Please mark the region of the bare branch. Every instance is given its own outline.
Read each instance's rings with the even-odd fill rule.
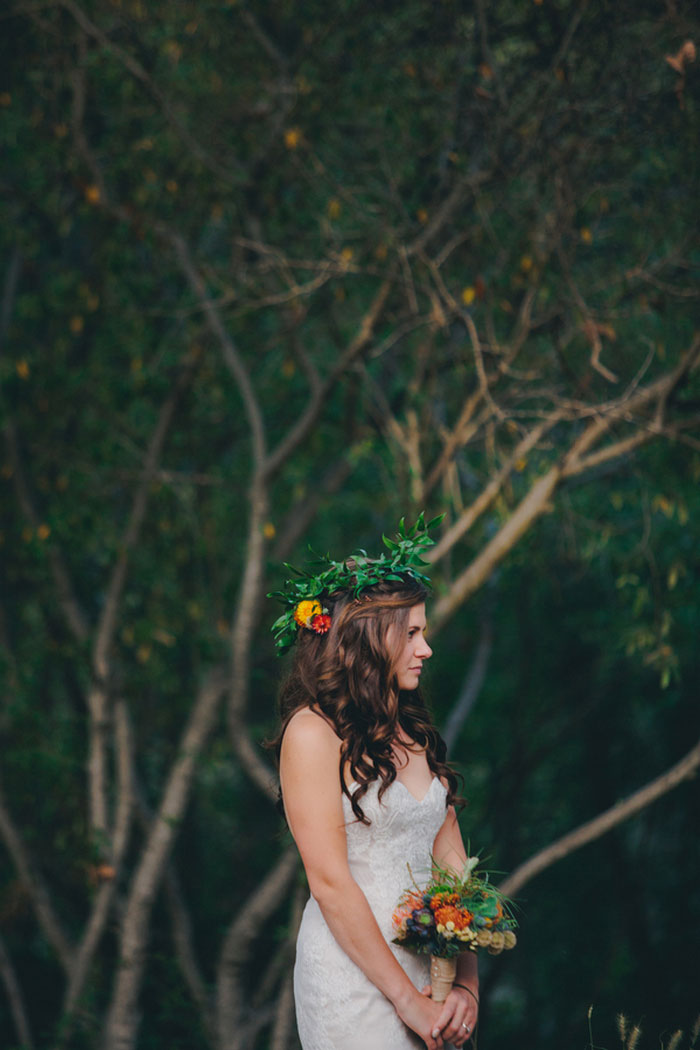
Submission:
[[[270,1041],[270,1050],[288,1050],[294,1022],[294,999],[293,974],[291,970],[286,975],[278,999]]]
[[[431,563],[435,563],[445,556],[466,533],[496,499],[506,480],[518,463],[526,458],[546,433],[550,431],[562,418],[562,412],[554,411],[542,423],[535,427],[517,444],[511,455],[502,467],[480,493],[476,500],[462,513],[458,519],[441,538],[439,542],[425,556]]]
[[[650,426],[629,437],[610,444],[598,451],[569,464],[564,472],[563,477],[567,478],[578,475],[612,460],[621,458],[655,437],[665,433],[661,427]]]
[[[136,544],[145,516],[152,481],[162,453],[166,437],[181,397],[191,383],[199,363],[198,356],[189,352],[183,358],[178,374],[168,397],[162,405],[144,458],[140,482],[134,495],[130,515],[119,545],[119,555],[108,585],[104,605],[97,628],[93,652],[93,670],[99,682],[107,680],[109,651],[112,644],[119,606],[126,580],[130,557]]]
[[[171,768],[158,810],[131,882],[123,918],[120,945],[120,964],[105,1024],[102,1044],[103,1050],[131,1050],[135,1042],[138,1024],[137,1003],[145,961],[153,901],[164,874],[169,855],[189,798],[196,763],[206,740],[213,727],[220,700],[226,688],[226,680],[220,669],[211,673],[200,688],[181,740],[177,756]]]
[[[48,889],[18,831],[12,818],[0,783],[0,834],[14,863],[20,878],[27,889],[40,927],[49,943],[53,948],[66,974],[70,974],[74,961],[75,951],[52,905]]]
[[[279,997],[270,1041],[270,1050],[288,1050],[289,1044],[293,1029],[294,1016],[293,974],[291,965],[288,965],[286,974]],[[293,897],[290,927],[284,951],[288,953],[290,964],[293,957],[296,939],[305,903],[308,897],[307,891],[303,885],[299,885]]]
[[[554,466],[533,484],[529,491],[498,532],[485,546],[477,556],[455,581],[449,592],[434,605],[430,621],[434,630],[444,625],[462,603],[482,585],[494,569],[539,516],[549,509],[549,502],[561,476],[561,466]]]
[[[244,769],[270,798],[276,798],[273,772],[268,769],[253,745],[244,718],[248,695],[249,679],[250,640],[255,626],[262,589],[265,542],[263,528],[267,514],[268,501],[264,473],[267,469],[265,429],[262,414],[248,372],[236,347],[225,328],[220,313],[209,296],[204,280],[195,266],[187,242],[178,232],[161,229],[173,246],[182,270],[199,302],[208,325],[220,346],[226,363],[237,382],[251,429],[253,452],[253,476],[249,497],[250,511],[244,570],[231,631],[231,677],[228,710],[228,721],[232,745]]]
[[[339,379],[368,346],[375,326],[385,304],[394,279],[393,269],[380,286],[359,325],[356,334],[339,358],[324,381],[311,394],[307,408],[291,429],[267,458],[264,469],[266,481],[272,477],[309,433],[316,422],[328,395]]]
[[[12,1017],[17,1034],[18,1040],[24,1050],[33,1050],[34,1044],[28,1018],[21,991],[11,959],[0,932],[0,976],[5,987]]]
[[[279,65],[282,70],[286,73],[288,64],[287,60],[277,45],[263,29],[258,20],[246,7],[239,7],[239,14],[242,20],[247,24],[255,38],[269,57]]]
[[[73,0],[58,0],[61,6],[68,11],[85,33],[96,41],[120,63],[127,72],[146,88],[159,105],[165,117],[185,145],[202,164],[219,177],[228,181],[233,172],[241,171],[237,161],[231,169],[225,168],[210,155],[184,125],[177,115],[173,106],[140,63],[121,47],[115,43],[92,21],[81,7]]]
[[[192,924],[173,861],[167,863],[164,880],[165,898],[170,918],[172,935],[178,961],[183,977],[193,999],[199,1009],[204,1029],[213,1047],[215,1043],[215,1026],[211,999],[197,959],[192,934]],[[145,794],[134,771],[135,793],[139,822],[147,836],[153,824],[153,813],[145,798]]]
[[[263,417],[247,371],[237,348],[225,328],[219,312],[209,294],[204,280],[195,265],[189,248],[183,236],[172,230],[160,227],[161,234],[167,238],[172,245],[181,268],[200,305],[209,328],[221,348],[225,362],[234,377],[241,395],[252,434],[255,469],[260,472],[265,458],[266,443]]]
[[[207,989],[195,954],[191,920],[181,887],[172,864],[168,864],[164,884],[167,905],[170,918],[173,940],[177,957],[183,976],[191,995],[199,1010],[203,1025],[212,1046],[215,1046],[215,1020],[209,993]]]
[[[592,352],[590,362],[591,366],[610,382],[618,382],[618,376],[602,364],[600,360],[603,348],[601,337],[601,331],[608,332],[608,326],[602,326],[596,323],[586,302],[572,275],[570,266],[560,242],[556,250],[569,287],[576,303],[584,319],[582,329],[592,348]],[[614,331],[610,333],[614,337]]]
[[[77,949],[63,1005],[64,1020],[61,1030],[59,1045],[64,1045],[69,1041],[72,1029],[70,1014],[74,1011],[89,974],[90,968],[101,939],[115,894],[129,839],[134,797],[132,770],[133,766],[133,741],[128,709],[124,700],[120,698],[115,705],[114,719],[117,760],[117,808],[107,876],[98,889],[87,925]]]
[[[482,52],[484,60],[491,71],[497,90],[499,103],[504,110],[507,108],[508,102],[503,83],[496,63],[488,42],[488,26],[486,8],[483,0],[477,0],[476,7]]]
[[[442,626],[464,601],[479,588],[495,568],[537,518],[550,509],[550,499],[562,479],[574,470],[585,454],[609,429],[614,422],[621,420],[634,420],[636,413],[656,402],[658,410],[697,361],[700,342],[699,335],[675,369],[630,396],[624,396],[603,409],[599,407],[598,414],[573,443],[560,462],[554,465],[536,481],[500,529],[454,582],[448,594],[439,600],[433,610],[432,619],[436,628]]]
[[[278,563],[287,559],[294,545],[308,530],[318,511],[322,500],[338,491],[350,475],[353,469],[352,460],[346,455],[341,455],[323,474],[318,485],[310,493],[305,492],[302,498],[292,507],[279,531],[277,540],[271,554],[272,560]]]
[[[493,611],[489,609],[482,618],[479,639],[460,693],[446,720],[442,735],[449,753],[458,738],[462,728],[474,705],[483,685],[493,645]]]
[[[439,291],[444,300],[454,315],[461,318],[467,330],[474,355],[474,359],[481,395],[491,407],[493,414],[497,417],[503,417],[503,412],[495,403],[491,394],[489,382],[485,370],[481,345],[477,330],[470,313],[457,302],[445,284],[439,270],[432,260],[423,255],[424,260],[428,266]]]
[[[405,248],[408,257],[418,255],[423,252],[430,241],[449,221],[465,199],[470,190],[483,180],[485,176],[477,178],[472,177],[469,181],[463,180],[458,181],[444,200],[436,209],[434,214],[412,243]]]
[[[424,487],[424,496],[427,496],[438,483],[453,460],[457,450],[466,444],[469,439],[476,433],[479,427],[484,422],[485,415],[480,415],[476,421],[473,417],[476,410],[482,401],[483,395],[481,388],[468,396],[464,404],[458,420],[447,439],[438,459],[427,477]]]
[[[524,885],[554,863],[601,836],[644,809],[677,786],[695,776],[700,765],[700,741],[676,765],[623,800],[540,851],[517,868],[504,882],[500,888],[506,895],[513,896],[521,890]]]
[[[144,458],[140,481],[135,492],[128,520],[121,538],[117,559],[110,577],[103,606],[96,629],[92,655],[93,680],[87,699],[90,716],[88,759],[90,820],[93,831],[107,838],[109,825],[107,809],[107,763],[106,754],[109,708],[108,687],[110,651],[113,644],[120,604],[126,581],[131,556],[137,542],[145,516],[152,483],[171,423],[181,397],[191,382],[199,363],[197,355],[188,352],[183,358],[179,372],[168,397],[162,405]]]
[[[222,945],[217,972],[217,1019],[219,1043],[219,1050],[244,1050],[240,1021],[243,1006],[241,972],[248,958],[251,946],[261,923],[284,895],[298,867],[298,855],[295,847],[290,845],[245,904],[228,929]]]

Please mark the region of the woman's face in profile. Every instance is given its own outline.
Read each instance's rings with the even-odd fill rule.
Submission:
[[[387,646],[395,655],[395,667],[399,688],[403,690],[414,690],[418,686],[424,660],[432,656],[432,651],[425,638],[426,624],[425,605],[422,603],[410,608],[406,625],[402,629],[392,624],[387,634]]]

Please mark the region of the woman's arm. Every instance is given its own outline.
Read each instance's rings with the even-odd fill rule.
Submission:
[[[444,1039],[460,1047],[472,1036],[478,1019],[478,999],[479,989],[476,952],[466,951],[458,956],[455,986],[446,1001],[439,1022]],[[460,872],[464,869],[467,858],[454,807],[450,807],[443,824],[436,837],[433,848],[433,858],[440,867]],[[468,1032],[464,1025],[469,1026]]]
[[[310,888],[336,941],[353,961],[391,1002],[406,1025],[421,1036],[430,1050],[437,1050],[444,1045],[436,1021],[442,1010],[417,991],[386,943],[362,890],[353,878],[349,869],[339,775],[340,741],[325,720],[310,710],[303,710],[292,718],[283,737],[280,760],[280,773],[286,816],[303,861]]]

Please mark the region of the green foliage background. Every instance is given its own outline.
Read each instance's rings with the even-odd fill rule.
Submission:
[[[391,286],[369,349],[327,390],[316,423],[268,487],[265,590],[280,586],[280,556],[302,561],[307,543],[338,558],[357,545],[379,553],[379,536],[421,508],[414,464],[387,421],[418,427],[426,475],[479,376],[462,315],[477,325],[490,367],[517,339],[525,299],[535,302],[516,363],[493,383],[501,415],[484,420],[455,455],[455,471],[426,492],[426,509],[453,521],[487,484],[521,432],[557,405],[602,405],[628,385],[664,375],[690,346],[698,328],[698,67],[690,61],[680,76],[665,59],[698,35],[697,10],[685,0],[434,2],[148,3],[10,3],[2,15],[0,94],[3,292],[0,369],[0,421],[6,441],[0,462],[0,746],[3,795],[67,928],[77,936],[95,890],[90,876],[103,853],[88,824],[85,799],[86,693],[93,678],[90,647],[159,411],[184,370],[189,370],[149,492],[146,517],[131,556],[110,663],[110,692],[127,700],[133,724],[135,763],[149,804],[158,800],[199,680],[213,663],[227,660],[245,563],[254,441],[242,397],[177,257],[174,236],[183,238],[251,378],[271,450],[305,410],[314,373],[329,376],[388,276]],[[669,435],[563,485],[553,505],[437,636],[427,687],[438,723],[443,725],[460,691],[484,622],[491,623],[492,645],[485,681],[451,756],[465,777],[464,835],[503,872],[671,766],[698,739],[700,392],[697,369],[670,403]],[[483,966],[483,1047],[585,1045],[589,1004],[593,1004],[598,1045],[613,1046],[615,1012],[642,1019],[649,1042],[698,1016],[700,804],[694,783],[684,785],[611,834],[551,867],[523,890],[519,950]],[[223,931],[278,856],[284,839],[277,814],[241,768],[222,717],[203,755],[173,855],[193,922],[195,948],[210,989]],[[22,987],[37,1047],[52,1046],[60,1020],[62,976],[34,918],[29,892],[0,843],[0,930]],[[164,901],[154,909],[138,1046],[211,1046],[174,958]],[[440,568],[435,585],[440,597],[586,423],[584,410],[569,430],[561,423],[509,477],[497,500]],[[268,628],[277,611],[260,607],[250,650],[249,730],[258,745],[273,732],[279,667]],[[75,1046],[97,1046],[119,952],[117,907],[82,998]],[[257,1009],[255,974],[285,940],[290,919],[286,898],[260,931],[243,985]],[[82,643],[67,628],[51,567],[59,554],[90,626]],[[601,326],[602,358],[617,384],[592,367],[586,314]],[[144,838],[133,834],[121,895]],[[0,1028],[14,1030],[6,1000],[0,994]],[[255,1036],[255,1048],[269,1046],[269,1024]]]

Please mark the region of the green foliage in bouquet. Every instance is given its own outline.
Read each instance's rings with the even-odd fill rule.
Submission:
[[[477,873],[478,857],[471,857],[460,874],[434,864],[432,877],[425,889],[414,888],[404,892],[394,913],[393,920],[396,936],[393,942],[416,952],[443,958],[451,958],[466,950],[476,951],[485,947],[491,955],[515,947],[517,922],[512,914],[512,903],[490,882],[488,873]]]

